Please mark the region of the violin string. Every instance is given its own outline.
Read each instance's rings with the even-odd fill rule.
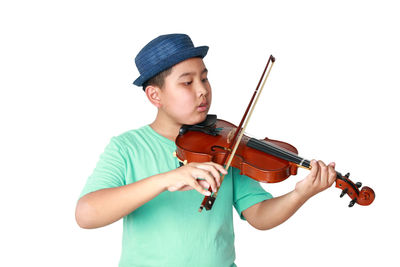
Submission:
[[[284,148],[282,148],[276,145],[264,140],[260,140],[253,138],[248,141],[248,146],[257,149],[266,153],[273,153],[275,157],[276,156],[285,160],[295,163],[299,165],[307,168],[310,166],[310,162],[307,160],[288,150]]]
[[[271,151],[272,152],[277,152],[282,158],[283,156],[285,160],[293,160],[297,163],[301,161],[301,158],[286,151],[266,142],[267,141],[263,141],[256,139],[252,139],[252,143],[253,141],[256,145],[256,147],[250,142],[248,143],[250,147],[256,148],[262,151],[267,153],[267,152]]]
[[[287,159],[297,164],[299,164],[302,162],[304,162],[304,159],[296,154],[283,148],[282,148],[270,143],[268,143],[265,141],[261,141],[260,144],[265,146],[277,152],[282,154],[282,155],[287,157]]]

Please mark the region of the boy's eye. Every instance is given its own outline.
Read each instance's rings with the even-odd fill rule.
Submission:
[[[207,82],[208,80],[208,78],[204,78],[203,77],[202,82]]]
[[[182,83],[185,85],[189,85],[193,82],[191,81],[187,81]]]

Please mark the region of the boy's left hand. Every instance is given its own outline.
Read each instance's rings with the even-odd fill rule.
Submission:
[[[320,192],[328,188],[333,184],[336,179],[335,163],[331,163],[327,166],[321,161],[311,160],[311,167],[312,167],[310,172],[305,179],[297,183],[295,188],[295,192],[300,193],[298,194],[306,199],[308,199]]]

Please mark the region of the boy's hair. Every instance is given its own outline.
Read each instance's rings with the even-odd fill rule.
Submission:
[[[161,88],[164,86],[165,79],[172,71],[172,67],[171,67],[167,69],[154,76],[145,82],[143,84],[143,91],[145,91],[146,87],[151,85],[154,86]]]

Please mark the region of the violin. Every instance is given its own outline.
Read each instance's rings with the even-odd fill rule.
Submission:
[[[310,161],[298,156],[298,152],[296,148],[290,144],[280,141],[266,138],[261,140],[244,136],[241,140],[232,162],[231,166],[240,170],[240,173],[260,182],[271,183],[275,183],[283,181],[292,175],[296,175],[299,166],[310,170]],[[232,140],[233,133],[238,128],[231,123],[224,120],[217,119],[217,115],[208,115],[206,120],[200,124],[192,125],[183,125],[176,140],[176,155],[178,159],[184,162],[207,162],[212,161],[222,165],[224,164],[224,158],[231,152],[228,148]],[[351,198],[349,207],[353,207],[355,203],[365,206],[371,204],[375,197],[374,191],[369,187],[365,186],[359,190],[362,184],[360,182],[354,183],[349,179],[349,173],[344,175],[336,171],[336,187],[342,189],[341,198],[346,194]],[[211,209],[210,205],[205,205],[206,210]]]
[[[224,120],[218,119],[216,115],[207,115],[207,118],[201,123],[193,125],[183,125],[175,141],[177,149],[175,155],[184,165],[188,162],[207,162],[212,161],[224,166],[226,170],[231,166],[240,170],[240,174],[245,175],[260,182],[271,183],[275,183],[283,181],[292,175],[297,175],[298,166],[307,169],[311,169],[310,161],[297,155],[299,151],[292,145],[285,142],[266,138],[262,139],[251,138],[243,134],[247,125],[248,119],[247,115],[253,111],[254,107],[253,102],[256,96],[258,101],[259,94],[258,90],[263,80],[262,89],[271,69],[270,68],[266,77],[265,74],[271,61],[271,68],[275,59],[272,54],[262,75],[248,107],[238,127],[231,123]],[[369,205],[375,200],[375,192],[369,187],[365,186],[361,188],[362,184],[360,182],[354,183],[349,179],[350,174],[343,175],[336,170],[336,187],[342,190],[340,197],[343,197],[346,193],[351,199],[348,206],[351,207],[356,203],[363,206]],[[199,209],[200,213],[204,208],[209,211],[215,202],[218,191],[205,197]],[[221,183],[222,183],[224,176],[221,176]],[[209,190],[211,193],[211,186]]]

